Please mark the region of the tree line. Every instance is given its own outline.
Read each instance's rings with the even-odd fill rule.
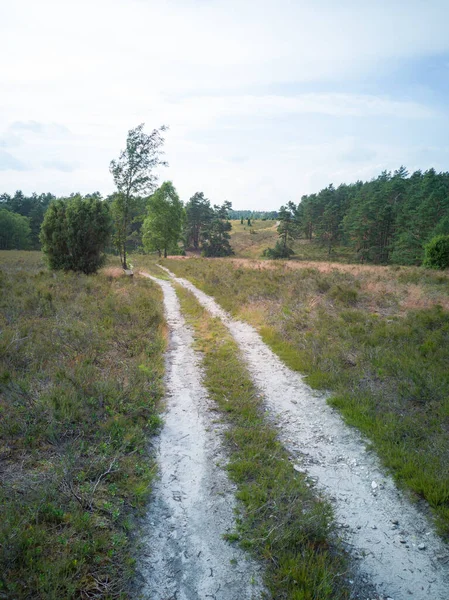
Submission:
[[[181,201],[172,182],[166,181],[157,189],[156,168],[167,165],[163,158],[165,125],[147,134],[142,124],[128,132],[125,149],[110,164],[110,171],[117,190],[104,200],[98,192],[84,196],[73,194],[68,198],[58,199],[50,193],[26,196],[20,190],[13,195],[0,195],[0,249],[43,249],[50,256],[50,244],[54,242],[55,252],[76,256],[74,245],[94,234],[92,225],[94,221],[101,232],[102,250],[119,253],[124,270],[128,267],[127,253],[137,251],[158,252],[160,256],[192,250],[207,256],[228,256],[233,253],[230,244],[231,217],[249,220],[256,218],[277,218],[279,239],[274,248],[269,248],[263,253],[269,258],[289,258],[293,253],[292,242],[299,238],[324,246],[330,258],[338,247],[352,248],[354,260],[370,263],[422,264],[426,245],[438,236],[449,234],[449,172],[438,173],[433,169],[409,174],[404,166],[392,173],[385,171],[372,181],[328,186],[317,193],[303,196],[298,204],[290,202],[276,211],[233,211],[230,201],[216,206],[200,192],[195,193],[185,204]],[[58,259],[52,263],[66,269],[68,263]],[[96,252],[97,243],[94,239],[88,252]],[[80,216],[91,214],[91,223]]]
[[[202,192],[196,192],[184,206],[172,182],[167,181],[157,188],[156,167],[167,165],[162,158],[165,127],[155,129],[149,134],[145,133],[143,124],[128,132],[126,148],[120,152],[119,158],[111,161],[110,168],[117,190],[104,200],[98,192],[84,196],[76,193],[67,198],[57,198],[51,194],[24,196],[19,190],[12,198],[6,194],[0,197],[0,249],[35,249],[42,248],[52,269],[72,270],[93,273],[105,262],[105,250],[119,254],[123,268],[128,269],[128,252],[133,251],[158,252],[159,256],[184,253],[188,249],[208,256],[227,256],[233,254],[229,241],[231,226],[229,215],[232,205],[227,201],[220,205],[212,205]]]
[[[275,247],[265,250],[265,256],[286,258],[293,253],[292,246],[293,240],[301,238],[323,245],[331,257],[337,246],[352,248],[355,260],[365,263],[414,265],[422,263],[426,246],[434,237],[449,234],[449,172],[438,173],[433,169],[416,171],[410,175],[404,166],[392,173],[384,171],[376,178],[370,181],[345,184],[335,187],[331,184],[317,193],[302,196],[298,205],[290,201],[279,210],[279,239]]]
[[[229,218],[232,220],[261,220],[263,221],[268,220],[276,220],[278,216],[278,211],[265,211],[243,210],[229,210]]]
[[[77,211],[84,210],[88,216],[93,200],[107,207],[106,218],[110,222],[107,228],[109,232],[105,242],[105,248],[107,252],[120,254],[123,262],[129,252],[158,252],[160,256],[169,254],[179,254],[189,250],[196,251],[206,256],[225,256],[233,254],[229,243],[231,226],[229,212],[230,202],[225,202],[222,206],[212,205],[202,192],[196,192],[186,204],[181,201],[172,182],[166,181],[149,197],[135,196],[128,199],[125,218],[123,197],[115,193],[103,199],[99,192],[85,195],[74,193],[67,197],[58,198],[51,193],[26,197],[20,190],[13,196],[3,194],[0,198],[0,249],[32,249],[39,250],[42,246],[40,235],[45,213],[50,207],[48,220],[61,220],[66,218],[64,207],[76,207]],[[31,217],[29,206],[34,204],[37,208]]]
[[[40,249],[41,246],[39,238],[41,225],[46,211],[51,201],[57,199],[52,193],[36,194],[29,196],[24,195],[22,191],[18,191],[12,196],[5,194],[0,194],[0,249]]]

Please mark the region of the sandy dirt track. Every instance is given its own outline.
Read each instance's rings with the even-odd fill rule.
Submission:
[[[157,454],[160,476],[154,487],[152,500],[144,525],[144,536],[141,543],[142,551],[138,566],[139,578],[142,583],[142,597],[149,600],[247,600],[261,597],[260,567],[249,559],[243,551],[223,540],[223,534],[232,530],[234,525],[234,489],[221,465],[227,460],[222,449],[222,426],[214,422],[217,413],[210,413],[212,405],[202,384],[198,358],[192,347],[193,337],[181,314],[178,300],[170,282],[155,280],[162,287],[166,316],[170,332],[170,338],[166,361],[166,410],[164,416],[164,426],[158,441]]]
[[[310,389],[297,373],[287,368],[262,340],[256,331],[249,325],[233,319],[211,298],[185,279],[177,278],[165,268],[174,280],[190,290],[208,311],[222,320],[238,343],[254,381],[265,397],[266,406],[278,424],[280,438],[291,455],[297,470],[305,471],[322,491],[331,499],[342,534],[352,555],[360,564],[360,576],[376,586],[379,597],[395,600],[449,600],[449,549],[434,533],[428,520],[396,487],[391,477],[386,474],[375,454],[366,450],[366,442],[356,430],[347,426],[336,411],[327,405],[325,396]]]

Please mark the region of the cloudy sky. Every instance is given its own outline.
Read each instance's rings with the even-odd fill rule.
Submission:
[[[172,179],[183,201],[200,190],[215,203],[230,200],[235,208],[272,209],[328,185],[370,178],[384,169],[396,169],[403,163],[410,171],[432,167],[449,171],[449,0],[205,0],[0,0],[0,192],[50,192],[61,195],[76,191],[110,193],[114,188],[108,165],[124,146],[128,130],[144,121],[148,130],[168,124],[165,149],[169,167],[160,171],[161,179]]]

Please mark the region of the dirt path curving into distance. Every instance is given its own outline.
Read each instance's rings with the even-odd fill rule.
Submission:
[[[143,556],[139,560],[138,570],[142,585],[143,598],[150,600],[247,600],[260,598],[262,594],[260,582],[260,566],[250,560],[245,552],[225,541],[222,536],[234,528],[234,489],[221,465],[227,461],[222,448],[222,426],[214,422],[216,414],[210,412],[213,407],[202,384],[198,357],[192,347],[193,337],[182,316],[176,294],[170,283],[148,276],[160,285],[163,291],[165,312],[170,332],[170,339],[166,359],[166,410],[164,416],[164,426],[158,441],[157,456],[161,475],[154,487],[152,500],[144,525],[144,536],[141,544]]]
[[[173,273],[163,268],[172,278],[192,292],[198,300],[212,315],[220,318],[228,328],[239,346],[255,383],[264,395],[267,408],[278,423],[280,439],[291,454],[297,470],[305,471],[331,500],[343,536],[353,557],[359,561],[361,575],[375,585],[380,596],[394,600],[449,600],[449,549],[436,535],[427,519],[396,487],[391,477],[386,474],[375,454],[366,450],[366,441],[357,430],[346,425],[336,410],[327,405],[325,395],[317,393],[304,383],[299,374],[287,368],[262,340],[258,333],[248,324],[232,319],[214,300],[185,279],[175,277]]]

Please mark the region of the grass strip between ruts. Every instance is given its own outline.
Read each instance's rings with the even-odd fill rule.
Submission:
[[[237,498],[241,502],[237,522],[236,533],[226,536],[230,541],[237,540],[267,565],[265,583],[273,598],[295,600],[338,600],[350,597],[345,556],[338,546],[333,531],[333,515],[330,505],[314,491],[304,475],[295,471],[286,451],[277,439],[277,432],[264,411],[263,399],[258,393],[243,362],[236,344],[219,319],[211,317],[200,305],[191,293],[180,286],[175,286],[187,322],[193,327],[196,348],[203,355],[204,384],[230,426],[226,434],[229,451],[228,473],[238,487]]]

